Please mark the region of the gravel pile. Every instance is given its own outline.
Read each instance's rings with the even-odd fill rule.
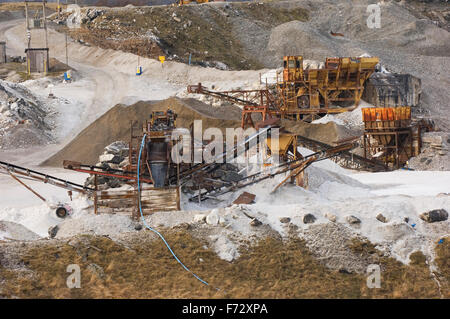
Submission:
[[[51,132],[53,113],[45,104],[39,101],[25,86],[0,80],[0,149],[21,148],[25,148],[32,145],[41,145],[51,143],[54,139]]]

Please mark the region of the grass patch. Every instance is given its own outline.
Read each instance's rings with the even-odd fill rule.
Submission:
[[[199,276],[210,283],[209,287],[202,284],[180,266],[171,256],[162,242],[155,239],[150,232],[144,231],[128,248],[105,237],[80,236],[77,244],[59,243],[45,243],[26,251],[22,257],[22,263],[35,275],[25,276],[0,267],[0,279],[3,283],[1,297],[41,298],[438,298],[439,294],[426,265],[420,264],[407,266],[390,258],[382,257],[380,261],[382,270],[381,289],[370,289],[366,287],[366,274],[347,274],[327,269],[312,256],[302,240],[293,238],[286,242],[273,238],[266,238],[243,250],[239,259],[231,263],[222,260],[213,252],[204,248],[205,243],[185,232],[165,231],[165,236],[181,260]],[[81,269],[81,289],[67,289],[66,282],[68,275],[65,268],[70,264],[79,264]],[[221,291],[216,291],[213,287],[219,287]]]

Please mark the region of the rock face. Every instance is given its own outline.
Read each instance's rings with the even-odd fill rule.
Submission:
[[[420,216],[421,219],[429,223],[444,221],[448,219],[448,212],[444,209],[437,209],[435,210],[430,210],[432,211],[422,213]]]
[[[362,98],[365,101],[379,107],[410,106],[416,106],[420,103],[421,89],[421,79],[408,74],[380,73],[374,73],[365,83],[365,87]]]

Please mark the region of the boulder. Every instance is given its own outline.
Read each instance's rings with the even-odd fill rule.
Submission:
[[[304,215],[303,218],[303,223],[306,224],[311,224],[315,222],[316,218],[313,214],[307,213],[309,214]]]
[[[346,217],[347,222],[350,224],[360,224],[361,222],[362,221],[358,218],[352,215],[350,215]]]
[[[448,219],[448,212],[444,209],[436,209],[426,212],[422,213],[419,217],[423,220],[429,223],[444,221]]]
[[[376,219],[380,221],[380,222],[387,223],[388,221],[386,217],[380,213],[380,215],[379,213],[376,217]]]
[[[56,226],[51,226],[48,231],[49,236],[50,238],[54,238],[56,235],[59,229],[58,225],[54,225]]]
[[[262,225],[262,222],[255,218],[250,222],[250,225],[256,227]]]
[[[220,218],[218,209],[213,209],[207,217],[206,215],[206,223],[210,225],[216,225],[220,222],[219,221]]]
[[[331,213],[325,213],[325,217],[329,220],[333,222],[336,222],[337,218],[336,215],[335,215]]]
[[[281,223],[285,223],[283,224],[288,223],[292,220],[288,217],[283,217],[279,219]]]
[[[206,218],[207,216],[203,214],[197,214],[195,215],[194,216],[194,222],[201,223],[202,223],[206,222]]]
[[[105,163],[112,161],[114,159],[115,155],[113,154],[103,154],[99,156],[99,161],[102,162],[107,162]]]
[[[128,155],[129,149],[129,145],[123,141],[116,141],[105,147],[106,154],[107,153],[112,154],[124,157]]]

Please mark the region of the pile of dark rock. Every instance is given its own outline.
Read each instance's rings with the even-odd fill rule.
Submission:
[[[239,174],[239,170],[237,166],[229,163],[226,163],[217,169],[209,173],[205,174],[198,173],[193,175],[191,180],[182,186],[182,191],[186,193],[193,193],[198,192],[198,188],[209,190],[216,187],[221,186],[228,186],[241,180],[245,175]]]
[[[25,63],[26,61],[26,57],[24,56],[7,56],[7,62],[10,63]]]
[[[99,162],[94,166],[100,167],[104,170],[109,171],[112,173],[124,170],[129,163],[129,147],[128,143],[121,141],[116,141],[105,147],[104,152],[99,157]],[[99,175],[97,178],[97,186],[99,190],[104,190],[110,188],[115,188],[120,187],[125,184],[126,180],[113,177]],[[94,187],[95,183],[94,176],[91,176],[86,179],[85,186],[90,187]]]

